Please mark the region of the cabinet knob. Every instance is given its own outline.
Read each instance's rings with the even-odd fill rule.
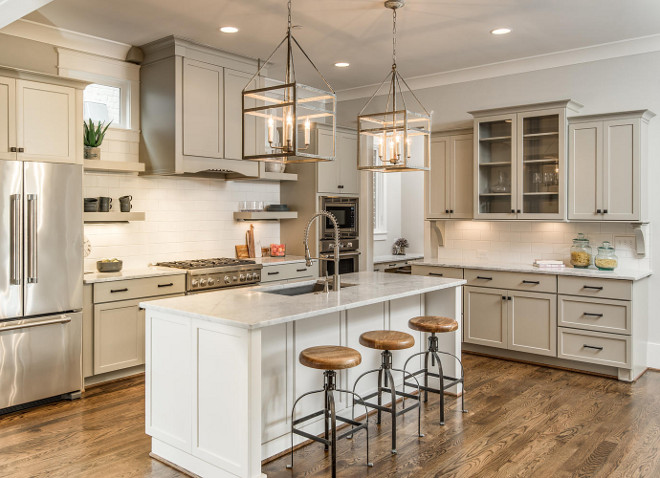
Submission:
[[[517,212],[519,214],[522,212],[521,209],[518,209]]]
[[[344,185],[338,185],[339,190],[340,189],[343,189],[344,187]]]
[[[446,209],[445,212],[447,215],[449,212],[449,210]]]
[[[452,214],[454,213],[454,210],[452,210],[448,211]]]
[[[511,213],[514,214],[515,213],[515,209],[511,209]]]
[[[20,153],[24,152],[24,148],[23,147],[19,147],[18,150],[19,154]]]
[[[606,209],[604,209],[603,212],[603,214],[608,214],[608,210]]]
[[[10,152],[17,152],[17,148],[15,147],[10,147]]]
[[[601,209],[597,209],[596,212],[597,214],[601,214]]]

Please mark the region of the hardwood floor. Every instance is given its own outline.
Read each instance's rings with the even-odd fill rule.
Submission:
[[[371,418],[371,458],[375,468],[365,467],[364,432],[357,434],[355,441],[341,440],[338,447],[339,477],[565,477],[660,477],[660,373],[649,372],[633,385],[604,378],[465,354],[464,361],[467,376],[466,415],[460,413],[460,401],[447,397],[447,426],[438,426],[438,398],[432,395],[423,410],[423,438],[416,438],[416,414],[399,417],[397,456],[390,455],[389,421],[385,416],[380,429],[375,424],[375,417]],[[82,400],[45,405],[36,409],[0,416],[0,477],[148,477],[165,478],[186,476],[148,457],[150,440],[144,433],[144,378],[140,376],[89,389]],[[321,445],[314,444],[296,452],[294,471],[286,470],[287,456],[265,465],[263,470],[269,478],[328,477],[330,464]]]

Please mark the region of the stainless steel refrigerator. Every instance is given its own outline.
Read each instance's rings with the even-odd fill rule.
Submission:
[[[0,409],[48,398],[65,395],[82,390],[82,319],[83,273],[82,166],[78,165],[0,160]]]

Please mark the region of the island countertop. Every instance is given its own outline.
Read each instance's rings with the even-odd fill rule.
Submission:
[[[340,292],[314,293],[291,296],[269,293],[269,291],[309,284],[316,281],[298,282],[294,284],[268,285],[233,289],[144,302],[140,303],[140,307],[150,310],[164,312],[197,319],[204,319],[242,328],[255,329],[387,301],[464,285],[466,280],[420,276],[416,276],[370,272],[360,272],[341,275],[342,284],[356,284],[355,286],[343,288]]]

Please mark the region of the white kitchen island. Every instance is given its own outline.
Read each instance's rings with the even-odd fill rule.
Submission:
[[[356,284],[337,292],[304,294],[295,296],[281,295],[272,292],[308,283],[248,287],[140,303],[146,310],[146,433],[152,437],[152,455],[202,477],[262,477],[260,461],[290,447],[290,412],[294,399],[303,393],[322,388],[323,373],[299,365],[298,355],[304,348],[320,345],[344,345],[357,349],[364,356],[361,366],[338,373],[338,387],[351,389],[356,378],[365,371],[380,367],[379,351],[363,348],[358,342],[360,334],[368,330],[389,329],[410,332],[416,339],[415,348],[394,353],[394,366],[401,369],[406,357],[425,348],[425,336],[407,327],[408,319],[418,315],[442,315],[458,319],[460,325],[458,332],[439,337],[441,349],[460,356],[461,332],[461,287],[465,280],[368,272],[342,275],[342,284]],[[296,415],[301,416],[322,408],[322,394],[299,403]],[[376,388],[375,377],[361,381],[358,392],[364,394]],[[350,413],[350,402],[341,394],[337,408],[339,413]],[[455,362],[444,363],[446,375],[461,375]],[[312,433],[321,433],[322,421],[316,421],[305,428]],[[365,439],[359,432],[355,439]],[[296,435],[296,444],[303,440]]]

